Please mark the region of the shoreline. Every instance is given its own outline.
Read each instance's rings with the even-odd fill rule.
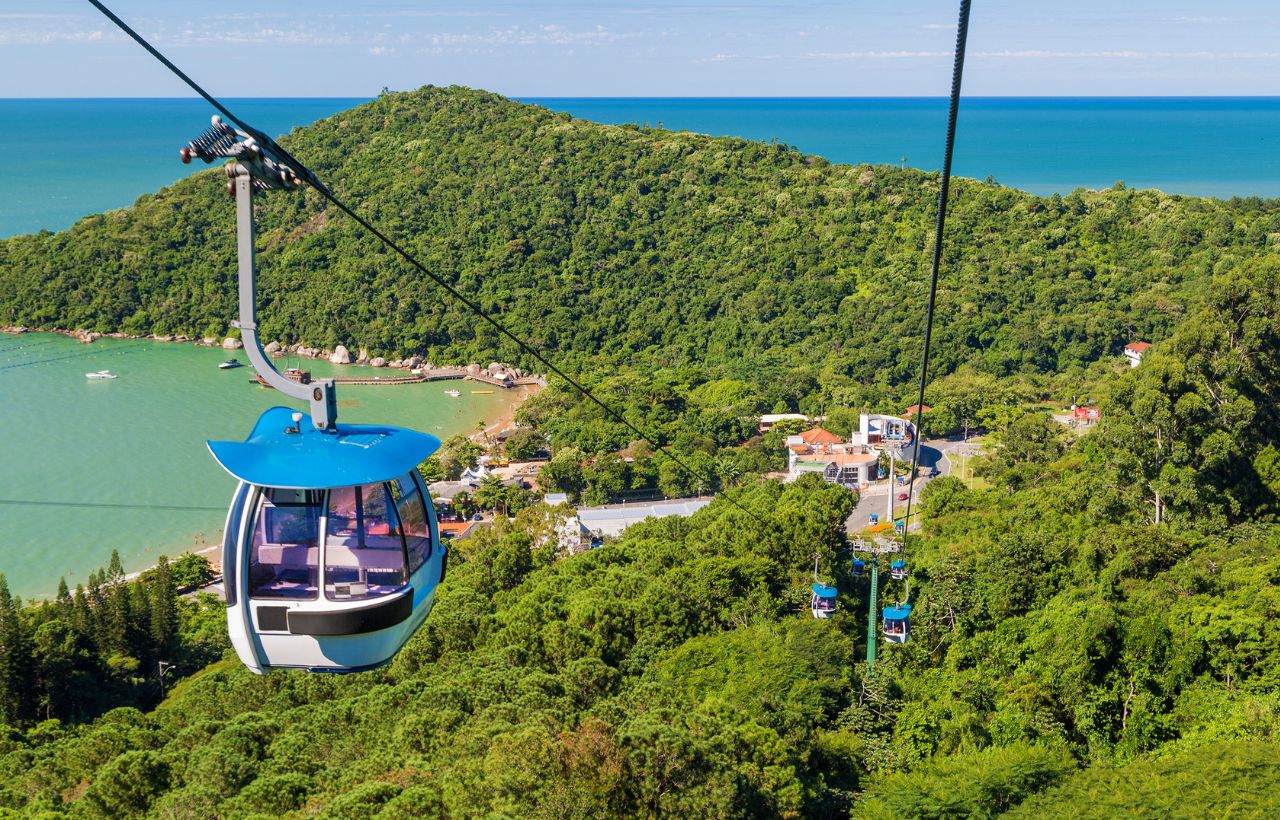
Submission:
[[[450,371],[450,378],[473,381],[506,390],[513,390],[523,387],[540,387],[546,384],[546,376],[528,373],[506,364],[495,362],[486,367],[476,363],[445,365],[432,364],[419,354],[414,354],[402,359],[388,360],[381,356],[370,356],[366,350],[359,348],[358,356],[352,357],[346,346],[340,345],[339,358],[335,359],[336,350],[308,346],[302,342],[288,344],[272,341],[262,346],[268,358],[277,359],[291,356],[326,361],[333,366],[367,367],[371,369],[403,370],[414,375],[413,371]],[[116,331],[107,333],[77,329],[33,327],[18,325],[0,326],[0,334],[19,335],[30,333],[47,333],[67,336],[85,344],[91,344],[101,339],[110,339],[185,344],[201,347],[221,348],[232,353],[243,348],[243,342],[237,337],[227,337],[220,341],[213,337],[196,338],[184,335],[137,335]],[[511,386],[505,386],[488,380],[494,367],[512,376]],[[430,381],[435,379],[425,378],[406,382]],[[398,383],[388,379],[389,386]]]

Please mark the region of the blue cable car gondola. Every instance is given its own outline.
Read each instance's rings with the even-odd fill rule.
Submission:
[[[212,455],[238,482],[224,529],[223,562],[230,641],[242,661],[256,674],[277,667],[332,671],[359,671],[387,663],[426,619],[445,571],[446,551],[440,541],[434,508],[416,467],[441,445],[436,437],[394,426],[338,425],[334,379],[297,382],[275,370],[257,335],[254,190],[295,189],[302,182],[296,169],[274,156],[251,135],[233,129],[214,116],[210,129],[180,151],[183,161],[227,159],[228,189],[236,200],[239,328],[246,356],[264,383],[291,398],[310,403],[310,423],[303,428],[304,414],[279,406],[263,413],[245,442],[208,442]]]
[[[246,442],[209,442],[209,449],[220,464],[239,481],[224,533],[223,562],[231,642],[241,660],[255,673],[278,667],[347,671],[369,669],[389,661],[427,616],[445,570],[446,550],[440,543],[434,509],[415,467],[441,445],[436,437],[397,427],[337,424],[332,432],[301,424],[302,414],[278,406],[263,413]]]
[[[909,604],[901,604],[903,605],[884,608],[882,613],[883,627],[883,634],[886,640],[891,643],[905,643],[909,641],[910,635],[910,614],[913,607]]]
[[[910,576],[903,559],[897,559],[891,562],[890,569],[890,575],[893,580],[903,580]]]
[[[855,577],[862,577],[865,571],[866,563],[862,560],[855,557],[852,561],[852,575]]]
[[[813,617],[819,619],[828,619],[832,617],[836,608],[837,596],[837,588],[819,583],[814,583],[812,587],[811,610]]]

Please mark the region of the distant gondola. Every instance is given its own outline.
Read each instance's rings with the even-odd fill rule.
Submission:
[[[882,613],[883,627],[883,634],[886,640],[891,643],[905,643],[909,641],[910,635],[910,616],[912,609],[911,604],[901,604],[903,605],[884,608]]]
[[[814,582],[812,586],[811,611],[813,617],[819,619],[828,619],[832,617],[836,608],[837,594],[836,587]]]

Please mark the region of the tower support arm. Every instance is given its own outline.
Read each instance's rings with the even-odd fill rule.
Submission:
[[[336,424],[337,412],[334,381],[330,379],[316,380],[309,384],[302,384],[289,379],[277,370],[264,351],[258,335],[256,316],[256,225],[254,215],[254,178],[249,169],[238,162],[229,166],[229,173],[232,177],[237,215],[237,235],[239,327],[247,355],[256,372],[271,386],[289,397],[309,403],[312,422],[318,430],[332,430]]]

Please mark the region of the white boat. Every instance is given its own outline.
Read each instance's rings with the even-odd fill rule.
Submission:
[[[455,389],[450,389],[444,391],[446,395],[456,398],[461,397],[461,392]]]
[[[219,369],[234,369],[243,366],[243,363],[236,359],[229,359],[218,364]]]
[[[100,371],[85,373],[86,378],[95,380],[102,379],[116,379],[117,375],[113,374],[108,370],[104,370]]]

